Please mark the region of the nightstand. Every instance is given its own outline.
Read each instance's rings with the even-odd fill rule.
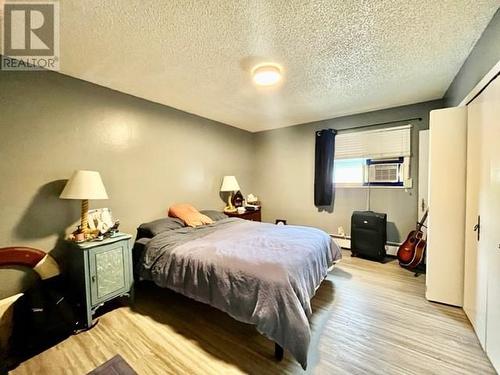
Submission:
[[[132,297],[133,289],[133,274],[132,255],[130,243],[131,235],[123,233],[118,233],[113,237],[99,241],[93,241],[80,243],[68,242],[68,263],[69,267],[67,277],[69,284],[68,286],[78,310],[79,319],[83,328],[90,328],[92,324],[92,317],[98,308],[112,299],[125,295]]]
[[[261,210],[256,210],[258,211],[246,211],[246,212],[242,214],[238,214],[237,212],[231,213],[224,212],[227,216],[232,217],[240,218],[245,220],[256,221],[261,222]]]

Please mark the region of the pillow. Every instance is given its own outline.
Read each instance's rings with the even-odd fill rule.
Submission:
[[[140,225],[137,230],[138,232],[137,238],[141,238],[145,237],[148,238],[152,238],[158,234],[169,230],[173,230],[181,228],[185,226],[182,220],[169,217],[159,219],[146,223]]]
[[[168,213],[170,217],[175,217],[183,220],[186,225],[193,227],[200,226],[206,224],[212,224],[214,221],[209,217],[200,213],[196,208],[189,204],[178,204],[170,207]]]
[[[213,220],[213,221],[217,221],[222,220],[228,218],[228,216],[222,212],[214,210],[203,210],[199,212],[207,216]]]

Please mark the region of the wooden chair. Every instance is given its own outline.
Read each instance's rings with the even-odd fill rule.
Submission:
[[[0,249],[0,272],[2,272],[2,267],[19,266],[28,268],[36,272],[41,280],[47,279],[59,275],[60,271],[58,264],[53,258],[42,250],[26,247],[6,247]],[[14,288],[0,294],[3,298],[0,301],[0,353],[5,349],[12,330],[12,319],[13,305],[16,300],[24,294],[22,293],[30,287],[30,281],[27,285],[21,285],[24,283],[20,283]]]

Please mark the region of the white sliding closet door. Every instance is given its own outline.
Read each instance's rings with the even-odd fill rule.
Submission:
[[[480,233],[476,227],[480,220],[479,200],[480,194],[481,176],[485,174],[481,161],[481,153],[484,131],[483,126],[473,119],[480,118],[481,105],[471,105],[468,109],[467,132],[467,164],[466,205],[465,242],[464,273],[464,309],[475,330],[481,344],[484,349],[486,344],[486,312],[487,290],[487,255],[485,247],[480,245],[478,237]]]
[[[468,106],[468,126],[471,131],[478,132],[479,142],[475,144],[480,148],[469,151],[475,151],[479,158],[478,195],[478,209],[481,219],[480,232],[480,240],[477,248],[476,271],[478,275],[474,279],[482,285],[476,285],[476,324],[482,325],[484,316],[480,316],[484,307],[482,293],[486,290],[485,340],[487,353],[496,370],[500,371],[500,79],[498,78],[489,85],[484,92]],[[471,284],[465,284],[466,289],[471,288]],[[469,262],[466,267],[474,266]],[[467,232],[470,232],[470,228],[466,227]]]
[[[486,170],[487,175],[486,198],[487,202],[484,206],[484,219],[481,224],[482,234],[486,240],[488,256],[488,273],[487,318],[486,346],[489,357],[496,369],[500,371],[500,79],[497,78],[481,95],[479,103],[482,107],[480,120],[485,128],[485,146],[483,152],[489,161]]]

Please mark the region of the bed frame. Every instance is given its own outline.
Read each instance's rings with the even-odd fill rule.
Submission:
[[[284,355],[284,351],[282,347],[276,343],[275,344],[275,353],[274,355],[277,360],[280,361],[283,359]]]
[[[134,274],[134,280],[140,280],[136,271],[137,271],[135,266],[139,260],[141,254],[144,248],[146,241],[150,238],[140,235],[142,234],[138,232],[132,251],[133,260]],[[274,356],[277,361],[281,361],[284,356],[284,350],[279,344],[275,343]],[[143,241],[137,241],[141,239]]]

